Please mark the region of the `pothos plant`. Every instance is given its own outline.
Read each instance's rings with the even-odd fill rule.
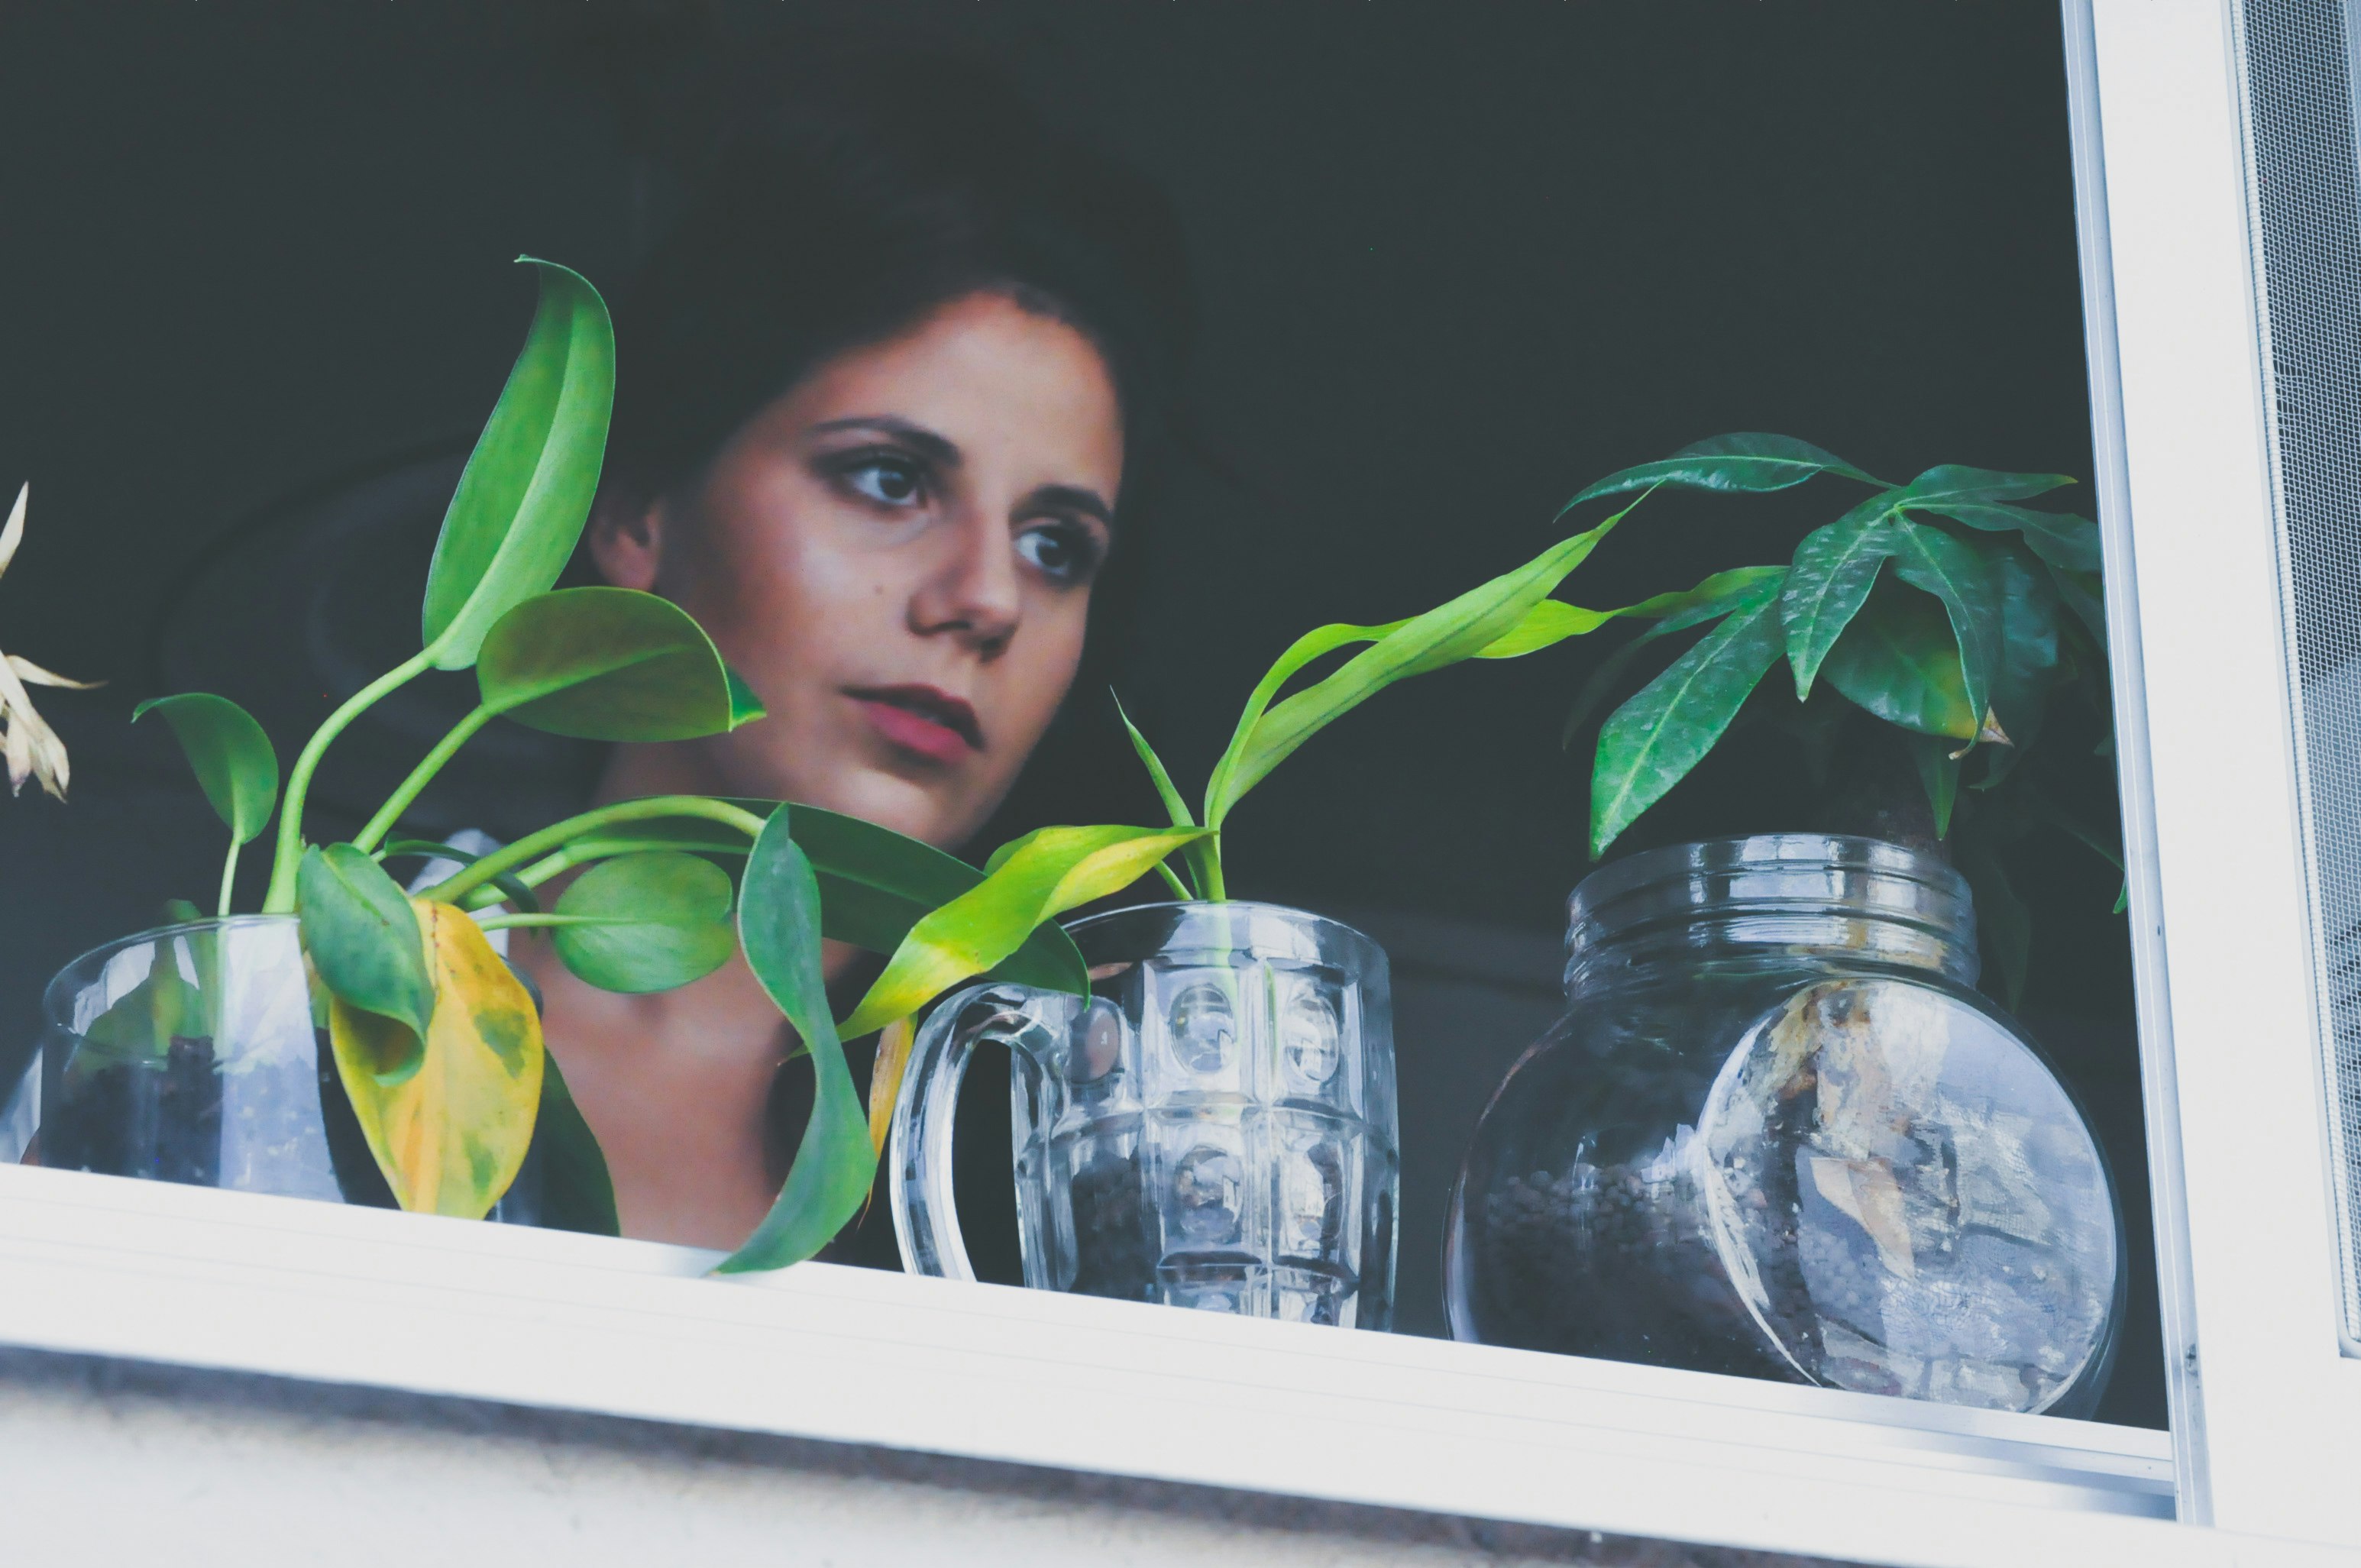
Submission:
[[[1565,736],[1570,745],[1634,658],[1661,639],[1704,627],[1704,635],[1608,716],[1598,735],[1591,781],[1590,851],[1595,859],[1711,752],[1752,698],[1807,740],[1862,716],[1905,752],[1925,802],[1925,821],[1970,882],[2006,999],[2020,996],[2030,956],[2030,917],[2006,871],[2006,857],[2039,828],[2065,833],[2122,868],[2112,835],[2074,819],[2027,765],[2067,700],[2095,719],[2098,754],[2108,751],[2106,661],[2098,529],[2088,518],[2023,503],[2072,484],[2070,477],[1941,465],[1894,485],[1816,446],[1784,436],[1743,433],[1714,438],[1598,480],[1569,504],[1664,487],[1738,493],[1777,492],[1824,476],[1869,488],[1868,496],[1802,538],[1784,565],[1730,568],[1631,610],[1655,623],[1606,661],[1577,700]]]
[[[762,717],[760,702],[690,616],[657,596],[608,587],[554,587],[579,537],[598,480],[613,394],[614,345],[607,307],[584,278],[529,257],[541,288],[531,332],[449,504],[426,579],[420,650],[339,705],[308,739],[285,778],[261,726],[228,697],[192,692],[143,703],[172,729],[231,838],[215,911],[229,917],[240,850],[278,820],[262,915],[295,916],[334,1067],[377,1168],[402,1209],[481,1219],[514,1180],[536,1134],[570,1184],[568,1224],[613,1233],[616,1209],[603,1161],[544,1046],[535,1001],[486,938],[500,928],[542,929],[572,973],[610,992],[659,992],[702,978],[741,951],[815,1071],[816,1102],[776,1203],[721,1270],[773,1268],[812,1255],[859,1210],[869,1192],[892,1085],[875,1083],[865,1116],[840,1040],[902,1022],[944,987],[983,973],[1086,993],[1087,970],[1054,916],[1130,883],[1196,833],[1124,828],[1051,828],[1007,848],[986,872],[890,829],[805,806],[681,795],[628,800],[587,810],[479,857],[399,833],[402,815],[469,739],[497,717],[559,735],[609,741],[656,741],[721,733]],[[474,670],[478,700],[347,841],[314,843],[306,833],[309,788],[326,749],[379,700],[428,671]],[[168,1038],[209,1005],[197,992],[223,959],[211,927],[195,927],[197,987],[166,963],[93,1036]],[[842,1028],[830,1016],[819,964],[824,937],[893,956]],[[449,859],[460,869],[412,895],[387,868],[401,860]],[[570,882],[545,908],[539,891],[563,875]]]

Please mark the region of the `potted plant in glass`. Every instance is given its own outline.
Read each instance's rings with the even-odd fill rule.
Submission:
[[[1901,831],[1878,837],[1794,832],[1666,847],[1618,860],[1584,880],[1571,899],[1566,1014],[1511,1070],[1483,1114],[1455,1186],[1446,1238],[1446,1296],[1454,1334],[1470,1340],[1769,1376],[1999,1409],[2089,1414],[2107,1379],[2125,1290],[2121,1221],[2111,1177],[2080,1107],[2009,1017],[1976,991],[1980,914],[2013,996],[2024,972],[2024,920],[1996,856],[2027,824],[2062,821],[2035,784],[2025,753],[2058,735],[2056,698],[2081,687],[2104,717],[2096,528],[2086,520],[2020,504],[2069,480],[1946,466],[1895,486],[1798,440],[1750,434],[1720,437],[1598,481],[1576,502],[1664,486],[1759,494],[1828,474],[1872,488],[1871,497],[1803,539],[1787,565],[1728,570],[1645,608],[1656,623],[1595,675],[1568,728],[1575,734],[1635,651],[1681,630],[1708,630],[1604,722],[1593,771],[1592,851],[1600,852],[1714,748],[1752,696],[1810,736],[1858,716],[1910,760],[1909,795],[1873,803]],[[1783,658],[1795,679],[1765,681]]]
[[[1394,683],[1471,658],[1504,659],[1539,651],[1630,612],[1588,610],[1549,597],[1623,518],[1617,516],[1424,614],[1383,625],[1325,625],[1297,638],[1257,685],[1194,811],[1144,735],[1122,720],[1172,821],[1170,830],[1050,828],[1002,849],[983,886],[918,921],[847,1027],[877,1022],[998,956],[947,939],[952,927],[996,898],[1017,903],[1002,938],[1049,906],[1066,846],[1119,833],[1177,900],[1093,916],[1071,927],[1094,983],[1087,994],[989,982],[946,1000],[917,1039],[894,1117],[893,1202],[906,1267],[972,1278],[952,1202],[950,1102],[972,1049],[988,1041],[1012,1049],[1023,1266],[1028,1285],[1307,1321],[1386,1328],[1392,1310],[1398,1146],[1386,955],[1359,932],[1307,912],[1228,897],[1220,839],[1227,816],[1255,785],[1320,729]],[[1290,694],[1287,686],[1325,656],[1357,647],[1351,659]]]
[[[420,651],[351,696],[310,736],[281,786],[277,756],[259,725],[228,697],[189,692],[141,705],[171,728],[230,836],[219,897],[210,917],[183,904],[176,924],[107,945],[68,966],[48,992],[38,1157],[49,1165],[481,1218],[488,1214],[611,1234],[617,1219],[603,1161],[543,1042],[536,1003],[486,937],[503,927],[545,927],[566,967],[592,984],[627,992],[663,990],[701,978],[741,949],[814,1063],[816,1106],[773,1212],[723,1269],[776,1267],[817,1252],[867,1197],[876,1153],[819,981],[823,936],[890,951],[929,913],[985,881],[958,859],[872,824],[801,806],[679,795],[617,802],[581,813],[480,857],[397,835],[401,814],[467,741],[495,717],[586,740],[656,740],[719,733],[760,716],[760,704],[690,617],[660,597],[608,587],[555,589],[596,492],[613,389],[613,339],[604,302],[572,270],[531,258],[540,299],[529,336],[453,497],[425,586]],[[479,699],[347,842],[307,842],[306,795],[326,748],[374,703],[429,669],[474,670]],[[1095,829],[1087,843],[1048,840],[1014,858],[1012,876],[1050,865],[1058,885],[1025,911],[999,895],[928,928],[993,953],[971,970],[1086,992],[1080,955],[1050,919],[1172,838],[1151,830]],[[258,913],[237,915],[230,904],[237,859],[278,818],[269,886]],[[459,870],[413,896],[385,868],[401,858],[449,858]],[[900,1008],[872,1004],[862,1027],[890,1024],[927,1000],[906,969],[895,976]],[[38,738],[12,704],[11,752]],[[578,872],[547,909],[535,890]]]

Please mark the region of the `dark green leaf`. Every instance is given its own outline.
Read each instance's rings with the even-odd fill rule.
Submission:
[[[1932,594],[1942,601],[1959,648],[1963,696],[1970,711],[1980,720],[1989,711],[1993,674],[1999,663],[2002,629],[2001,595],[1992,565],[1977,548],[1933,526],[1899,521],[1895,574],[1903,581]]]
[[[1985,748],[1985,772],[1979,789],[1988,789],[2004,778],[2037,741],[2046,718],[2049,688],[2057,678],[2059,650],[2057,595],[2045,570],[2021,546],[2001,542],[1991,554],[2002,603],[2001,655],[1991,695],[1992,710],[2012,744]]]
[[[731,885],[728,873],[696,855],[675,852],[643,852],[615,857],[594,864],[565,890],[553,914],[566,923],[550,927],[554,948],[569,970],[587,982],[607,991],[630,993],[662,992],[690,982],[723,966],[735,949],[730,920]]]
[[[2095,573],[2081,573],[2059,568],[2053,564],[2048,573],[2061,600],[2089,632],[2097,649],[2103,651],[2109,646],[2101,580]]]
[[[345,843],[308,849],[297,871],[297,899],[303,948],[325,987],[350,1006],[398,1022],[412,1030],[422,1055],[435,1001],[416,914],[402,891],[370,856]]]
[[[2070,476],[2007,473],[1953,465],[1930,467],[1896,493],[1896,504],[1905,508],[1938,510],[1957,502],[2001,502],[2030,498],[2075,482]]]
[[[510,608],[553,587],[578,541],[600,474],[614,386],[614,343],[606,305],[588,281],[562,266],[521,257],[539,271],[540,299],[528,337],[460,479],[438,537],[424,596],[421,633],[436,668],[461,669],[473,663],[483,637]]]
[[[940,850],[862,818],[796,804],[791,818],[791,834],[805,851],[819,882],[824,937],[881,954],[894,952],[920,917],[978,885],[984,878],[976,868]],[[1088,994],[1087,967],[1069,935],[1053,924],[1035,930],[1016,953],[989,972],[988,978],[1079,994]],[[683,817],[632,822],[620,830],[592,835],[595,839],[624,838],[651,850],[672,840],[686,850],[712,842],[718,828],[708,819]],[[767,819],[781,803],[743,797],[729,802]]]
[[[1808,699],[1816,677],[1828,653],[1869,596],[1885,559],[1900,548],[1899,533],[1891,521],[1891,490],[1866,500],[1837,521],[1806,535],[1795,553],[1779,604],[1784,637],[1799,701]]]
[[[1658,485],[1734,492],[1763,493],[1798,485],[1821,473],[1832,473],[1870,484],[1881,482],[1841,458],[1802,441],[1770,433],[1735,433],[1708,438],[1684,448],[1672,457],[1622,470],[1591,485],[1565,505],[1565,511],[1602,496],[1652,488]]]
[[[1569,749],[1589,718],[1604,702],[1635,656],[1651,643],[1725,616],[1763,580],[1784,574],[1784,566],[1756,566],[1732,569],[1711,575],[1689,590],[1657,596],[1616,613],[1631,618],[1654,618],[1657,623],[1608,655],[1580,690],[1562,730],[1561,747]]]
[[[539,1107],[534,1125],[533,1146],[541,1160],[542,1206],[538,1223],[542,1227],[607,1236],[620,1236],[620,1225],[611,1177],[601,1150],[569,1091],[553,1052],[544,1055]]]
[[[483,637],[477,669],[482,706],[536,729],[575,738],[615,741],[685,740],[725,732],[746,719],[747,690],[724,663],[707,634],[686,612],[656,595],[607,587],[588,587],[540,594],[515,606]]]
[[[134,722],[152,710],[160,714],[173,730],[209,803],[231,831],[236,843],[243,845],[262,833],[274,807],[280,775],[271,744],[258,723],[236,703],[213,694],[189,693],[152,699],[139,705],[132,715]]]
[[[2047,512],[2004,503],[1961,501],[1926,506],[1922,509],[1986,532],[2019,532],[2028,546],[2039,556],[2056,565],[2074,570],[2097,571],[2103,563],[2097,526],[2089,520],[2070,514]]]
[[[791,808],[783,805],[772,814],[749,855],[741,893],[739,934],[755,975],[797,1034],[816,1073],[813,1108],[783,1189],[767,1216],[744,1244],[717,1268],[724,1273],[778,1268],[802,1261],[818,1252],[860,1209],[869,1192],[875,1165],[863,1109],[849,1071],[828,1004],[820,960],[821,894],[811,863],[790,833]]]
[[[1621,832],[1707,755],[1782,650],[1777,607],[1783,578],[1765,578],[1700,641],[1616,711],[1602,728],[1593,772],[1591,854],[1597,859]]]
[[[1912,733],[1904,737],[1928,802],[1938,839],[1949,838],[1961,768],[1948,740],[1940,737]]]
[[[1982,948],[2000,970],[1999,996],[2004,1005],[2013,1009],[2020,1004],[2029,967],[2031,946],[2031,913],[2013,886],[1997,856],[1981,844],[1964,843],[1955,848],[1959,868],[1969,883]]]
[[[1965,694],[1958,646],[1942,607],[1922,595],[1888,585],[1880,587],[1831,651],[1822,672],[1840,694],[1878,718],[1902,727],[1965,742],[1976,737],[1980,725]]]

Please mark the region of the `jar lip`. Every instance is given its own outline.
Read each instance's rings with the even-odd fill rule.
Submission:
[[[60,1017],[62,999],[71,994],[71,983],[84,983],[116,955],[137,948],[159,944],[179,937],[203,931],[240,930],[259,927],[280,927],[292,932],[300,923],[296,915],[245,913],[225,916],[202,916],[195,920],[177,922],[123,936],[82,952],[59,969],[43,987],[42,1004],[45,1018]]]
[[[1972,930],[1972,904],[1965,877],[1934,855],[1897,843],[1858,836],[1808,833],[1783,833],[1705,840],[1646,850],[1603,867],[1584,879],[1567,898],[1570,942],[1581,932],[1601,937],[1671,915],[1787,910],[1807,905],[1828,912],[1897,919],[1938,929]]]

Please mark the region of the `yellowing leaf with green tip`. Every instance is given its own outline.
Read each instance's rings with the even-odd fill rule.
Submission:
[[[920,918],[893,954],[884,970],[838,1033],[855,1038],[911,1014],[945,990],[990,969],[1015,952],[1037,927],[1065,912],[1128,886],[1177,850],[1209,837],[1210,829],[1097,826],[1047,828],[1027,836],[995,854],[984,882]]]
[[[413,899],[435,1001],[423,1053],[409,1026],[332,1000],[329,1028],[338,1072],[372,1154],[404,1211],[482,1219],[513,1181],[532,1138],[545,1064],[541,1024],[530,996],[470,917],[453,905]]]

